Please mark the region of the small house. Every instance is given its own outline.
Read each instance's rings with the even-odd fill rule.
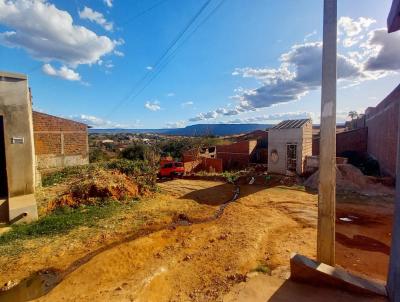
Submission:
[[[312,156],[312,123],[311,119],[299,119],[297,120],[286,120],[269,129],[268,138],[268,172],[280,174],[303,174],[304,170],[306,156]]]

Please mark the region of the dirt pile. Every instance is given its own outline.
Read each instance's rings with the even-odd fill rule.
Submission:
[[[97,203],[100,201],[122,201],[128,198],[134,198],[140,196],[139,188],[135,181],[126,175],[114,170],[95,169],[90,171],[82,177],[72,183],[64,193],[60,194],[60,196],[49,203],[48,210],[52,210],[58,207],[64,206],[75,207],[82,205],[89,205]]]
[[[365,175],[356,167],[352,165],[348,164],[337,164],[336,167],[336,190],[339,192],[354,192],[362,194],[371,195],[390,195],[394,193],[393,188],[388,187],[381,184],[376,181],[370,177]],[[317,190],[319,181],[319,169],[307,179],[304,184],[308,188]]]

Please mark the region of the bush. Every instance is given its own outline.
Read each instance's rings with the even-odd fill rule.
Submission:
[[[135,160],[145,160],[145,156],[146,150],[148,147],[142,144],[137,144],[130,146],[121,151],[121,156],[122,158],[134,161]]]
[[[109,157],[106,152],[99,148],[92,148],[94,149],[90,149],[89,156],[89,162],[92,163],[104,161],[109,160]]]
[[[239,174],[234,172],[224,171],[222,174],[222,175],[226,180],[228,183],[232,183],[232,184],[236,182],[238,179],[240,175]]]

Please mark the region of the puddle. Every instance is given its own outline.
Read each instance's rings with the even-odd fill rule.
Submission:
[[[53,288],[61,281],[60,272],[56,270],[50,269],[37,272],[27,278],[22,280],[21,282],[7,290],[0,290],[0,301],[3,302],[9,301],[15,302],[19,302],[28,301],[39,297],[46,294]]]
[[[53,269],[47,269],[36,272],[27,278],[22,280],[16,285],[8,289],[6,284],[0,291],[0,302],[25,302],[39,298],[49,292],[68,275],[84,264],[91,260],[95,256],[118,245],[138,239],[159,231],[176,228],[178,226],[188,226],[213,221],[221,217],[225,209],[230,203],[235,201],[239,198],[240,192],[240,187],[236,185],[232,198],[220,206],[212,217],[199,221],[190,221],[188,217],[184,214],[179,214],[174,222],[168,225],[152,229],[139,231],[137,234],[130,236],[121,241],[116,242],[98,249],[73,262],[65,271],[61,271]]]

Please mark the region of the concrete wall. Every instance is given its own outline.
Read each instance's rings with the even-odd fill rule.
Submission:
[[[44,172],[69,166],[75,166],[89,163],[88,134],[87,125],[70,120],[53,116],[46,114],[37,112],[33,112],[33,125],[35,149],[37,169],[41,172]]]
[[[336,152],[337,156],[342,156],[344,151],[354,151],[360,153],[358,154],[363,154],[367,153],[368,128],[361,128],[353,130],[339,133],[336,134]],[[313,139],[312,154],[315,155],[319,155],[320,141],[319,137]]]
[[[268,140],[268,171],[272,173],[285,174],[287,173],[287,144],[297,144],[297,155],[296,174],[302,174],[304,170],[305,160],[306,156],[312,155],[312,124],[310,121],[301,128],[277,129],[269,129]],[[275,163],[272,159],[271,155],[275,150],[278,155],[278,159]]]
[[[32,122],[32,111],[27,79],[24,75],[0,72],[0,115],[2,115],[4,120],[5,148],[8,190],[7,207],[2,207],[3,211],[8,208],[8,220],[14,220],[21,217],[20,221],[25,220],[25,221],[37,219],[37,213],[36,202],[33,194],[35,189],[34,156],[34,148]]]
[[[368,129],[368,146],[367,150],[370,155],[377,159],[380,165],[381,171],[382,174],[394,177],[396,176],[396,164],[397,146],[398,124],[400,93],[400,84],[380,103],[375,107],[368,108],[365,113],[365,122]]]

